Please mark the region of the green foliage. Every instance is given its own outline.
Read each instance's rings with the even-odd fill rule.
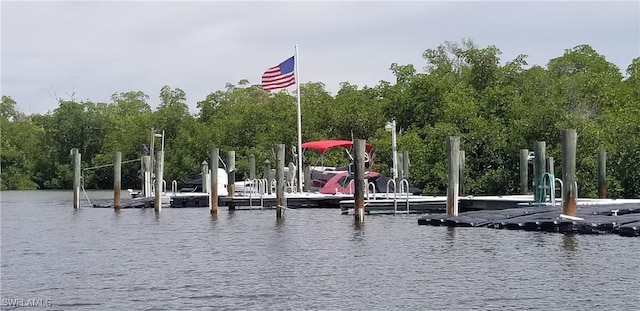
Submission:
[[[413,65],[391,64],[390,69],[396,77],[394,82],[380,81],[378,85],[360,87],[344,81],[335,95],[331,95],[320,81],[301,85],[302,140],[366,138],[377,147],[375,170],[388,174],[392,166],[391,135],[384,130],[385,122],[396,119],[398,151],[408,150],[410,154],[410,182],[429,194],[441,194],[446,191],[447,175],[445,140],[450,135],[461,136],[461,148],[466,152],[466,169],[465,188],[469,194],[506,194],[518,192],[518,153],[521,148],[531,149],[534,141],[546,141],[547,155],[555,158],[556,176],[561,174],[560,130],[573,127],[578,133],[577,177],[581,196],[596,196],[597,151],[604,148],[608,153],[607,174],[608,193],[612,197],[640,197],[640,191],[640,80],[640,57],[633,59],[623,75],[618,68],[588,45],[579,45],[550,60],[546,66],[527,66],[526,55],[519,55],[512,60],[502,61],[500,50],[496,46],[479,47],[467,38],[458,43],[447,42],[435,48],[424,50],[423,70],[417,70]],[[5,95],[0,106],[0,138],[1,189],[67,188],[71,186],[70,148],[79,148],[83,161],[83,180],[87,188],[112,188],[112,169],[92,167],[110,164],[116,151],[123,152],[123,161],[140,159],[143,144],[149,145],[151,128],[165,132],[165,180],[183,182],[198,174],[203,161],[209,162],[210,148],[216,147],[225,161],[227,151],[236,151],[237,179],[248,177],[248,155],[255,154],[258,173],[266,159],[274,162],[273,144],[284,143],[289,151],[297,145],[297,97],[285,91],[270,93],[244,79],[208,95],[197,103],[198,114],[190,115],[185,91],[165,85],[159,90],[160,104],[154,111],[148,104],[149,96],[141,92],[115,93],[109,103],[80,102],[73,100],[60,100],[58,108],[43,115],[26,116],[16,109],[17,103]],[[123,188],[139,188],[139,161],[123,165]],[[348,165],[340,149],[326,152],[323,158],[325,165]],[[319,155],[309,151],[304,155],[314,164],[319,161]],[[286,152],[286,162],[293,161],[292,152]]]
[[[16,102],[8,96],[2,96],[2,103],[0,107],[0,190],[11,189],[37,189],[39,185],[31,178],[34,175],[37,156],[44,154],[41,145],[42,129],[31,122],[30,119],[15,109]]]

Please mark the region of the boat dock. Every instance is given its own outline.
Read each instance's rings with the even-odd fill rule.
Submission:
[[[354,198],[352,194],[327,194],[303,192],[304,193],[289,193],[285,195],[285,203],[287,208],[339,208],[342,201]],[[245,193],[233,196],[218,196],[218,206],[226,206],[230,210],[238,210],[267,209],[276,207],[276,194],[254,194]],[[165,193],[162,197],[162,206],[173,208],[209,208],[209,193],[191,192],[188,193]],[[154,208],[154,197],[140,197],[132,199],[125,199],[121,201],[121,208]],[[95,203],[91,206],[98,208],[113,208],[113,201],[107,201],[103,203]]]
[[[346,199],[352,198],[353,194],[344,194],[340,193],[334,194],[325,194],[317,193],[304,192],[300,193],[289,193],[284,196],[285,207],[292,208],[339,208],[340,202]],[[219,206],[226,206],[231,210],[235,210],[259,208],[272,208],[276,207],[276,194],[253,195],[245,194],[242,195],[219,197]]]
[[[445,211],[446,201],[446,196],[428,196],[408,195],[404,194],[396,196],[384,194],[379,194],[365,199],[364,204],[365,213],[369,214],[373,213],[382,214],[415,213],[441,213]],[[353,213],[355,201],[353,197],[339,202],[340,208],[343,214]]]
[[[365,201],[365,213],[382,213],[386,214],[403,213],[445,213],[446,196],[426,196],[401,194],[385,193],[369,194]],[[348,214],[355,206],[353,194],[338,193],[334,194],[324,194],[316,192],[304,192],[300,193],[295,192],[285,194],[285,203],[287,208],[319,208],[340,209],[343,214]],[[469,196],[459,198],[460,210],[465,211],[490,210],[512,208],[524,203],[529,204],[534,202],[532,195],[517,195],[515,196]],[[276,194],[269,194],[242,193],[232,196],[218,196],[219,207],[225,206],[232,210],[268,209],[276,207]],[[169,192],[162,196],[162,207],[179,208],[200,208],[209,207],[209,194],[198,192],[175,193]],[[133,199],[122,199],[121,208],[154,208],[154,197],[140,197]],[[113,208],[112,202],[108,202],[92,204],[95,208]]]
[[[612,233],[624,236],[640,236],[640,200],[587,199],[578,202],[575,216],[562,215],[562,206],[545,204],[538,206],[523,206],[500,210],[485,210],[466,212],[461,213],[457,216],[449,216],[445,214],[430,214],[422,216],[418,219],[418,225],[457,227],[484,227],[498,229],[590,234]]]

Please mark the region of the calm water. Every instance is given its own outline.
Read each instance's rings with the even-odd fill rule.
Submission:
[[[370,215],[361,229],[354,225],[352,216],[342,216],[338,210],[287,210],[283,222],[276,222],[274,210],[229,212],[223,209],[215,220],[206,209],[165,209],[157,216],[152,209],[123,210],[117,215],[113,210],[84,207],[77,211],[72,210],[71,192],[1,192],[1,294],[5,311],[7,299],[50,299],[52,310],[263,310],[392,310],[640,310],[640,239],[614,235],[592,236],[573,236],[536,232],[508,231],[480,228],[456,228],[417,226],[417,215]],[[89,192],[90,199],[111,198],[111,192]]]

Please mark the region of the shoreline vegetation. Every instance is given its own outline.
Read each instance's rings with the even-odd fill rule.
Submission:
[[[501,63],[499,48],[494,46],[478,47],[467,39],[458,43],[446,42],[436,48],[423,51],[424,67],[420,72],[412,65],[391,64],[390,69],[396,76],[395,82],[380,81],[377,85],[360,87],[344,81],[335,95],[328,93],[321,81],[300,84],[303,140],[364,138],[376,146],[377,154],[375,170],[387,174],[392,164],[391,135],[383,129],[386,122],[395,119],[399,133],[397,137],[398,150],[409,150],[411,164],[409,181],[427,194],[446,193],[447,173],[445,140],[448,135],[461,136],[460,148],[466,152],[465,187],[468,194],[513,194],[519,191],[519,149],[532,149],[534,141],[546,141],[546,155],[561,160],[560,129],[573,128],[578,132],[577,177],[581,197],[595,197],[597,193],[597,153],[603,148],[607,153],[607,189],[610,198],[638,198],[640,194],[640,56],[632,60],[627,68],[620,69],[588,45],[581,45],[565,50],[564,54],[552,59],[544,66],[527,66],[526,54]],[[230,84],[197,102],[198,114],[191,115],[184,90],[164,85],[160,91],[160,105],[153,111],[148,103],[149,95],[139,91],[115,93],[108,103],[60,99],[58,108],[43,114],[26,115],[16,109],[17,103],[7,94],[3,94],[0,109],[0,189],[70,189],[72,185],[71,148],[79,148],[84,169],[111,163],[114,152],[121,151],[123,160],[135,160],[143,155],[142,144],[149,144],[150,128],[165,130],[165,179],[184,182],[199,173],[201,161],[208,160],[209,148],[236,151],[237,180],[248,175],[248,156],[254,153],[258,166],[267,159],[274,162],[273,144],[283,143],[290,147],[297,144],[295,95],[285,90],[273,93],[263,91],[260,85],[241,80],[236,85]],[[112,189],[113,170],[109,168],[83,171],[84,184],[86,189]],[[139,188],[139,162],[122,165],[122,188]],[[328,152],[324,159],[325,165],[345,165],[343,154]],[[314,154],[307,154],[313,164],[318,159]],[[286,154],[286,162],[292,161],[292,154]]]

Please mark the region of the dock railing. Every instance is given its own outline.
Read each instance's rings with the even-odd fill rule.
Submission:
[[[409,200],[409,187],[407,178],[400,181],[400,189],[398,189],[395,179],[389,179],[387,182],[387,186],[386,199],[390,199],[390,194],[389,190],[392,183],[393,185],[393,198],[394,214],[401,213],[410,213]],[[403,194],[405,199],[406,209],[404,210],[398,210],[398,198],[402,199]],[[406,189],[405,187],[406,184]]]
[[[558,183],[561,194],[564,194],[564,187],[562,179],[558,178],[554,178],[553,174],[547,173],[541,179],[540,187],[543,191],[539,192],[542,194],[535,200],[538,205],[544,205],[547,201],[547,197],[549,198],[549,202],[552,207],[556,205],[556,190],[555,184]],[[576,190],[576,198],[578,193],[578,187],[577,181],[573,183]],[[561,197],[561,200],[564,201],[564,197]],[[549,191],[548,197],[547,195],[547,190]],[[553,180],[553,182],[550,181]]]
[[[376,194],[375,185],[373,182],[369,182],[365,190],[366,194],[365,193],[366,197],[367,200],[371,200],[372,197],[374,201],[376,198]],[[372,191],[369,190],[372,189]]]
[[[244,184],[249,184],[249,206],[251,211],[253,208],[253,195],[257,195],[260,200],[260,208],[264,207],[264,195],[268,193],[267,185],[268,183],[267,179],[255,179],[251,180],[247,179]]]
[[[405,195],[406,211],[395,211],[396,213],[400,212],[409,214],[410,213],[409,200],[409,193],[410,195],[409,188],[409,184],[407,179],[402,179],[400,182],[400,196]]]
[[[555,182],[559,183],[560,185],[560,189],[562,196],[561,198],[564,203],[565,198],[564,197],[564,187],[562,179],[558,178],[555,178]],[[574,184],[576,196],[576,199],[578,196],[578,188],[577,181],[575,181]],[[555,206],[555,202],[553,205]]]

